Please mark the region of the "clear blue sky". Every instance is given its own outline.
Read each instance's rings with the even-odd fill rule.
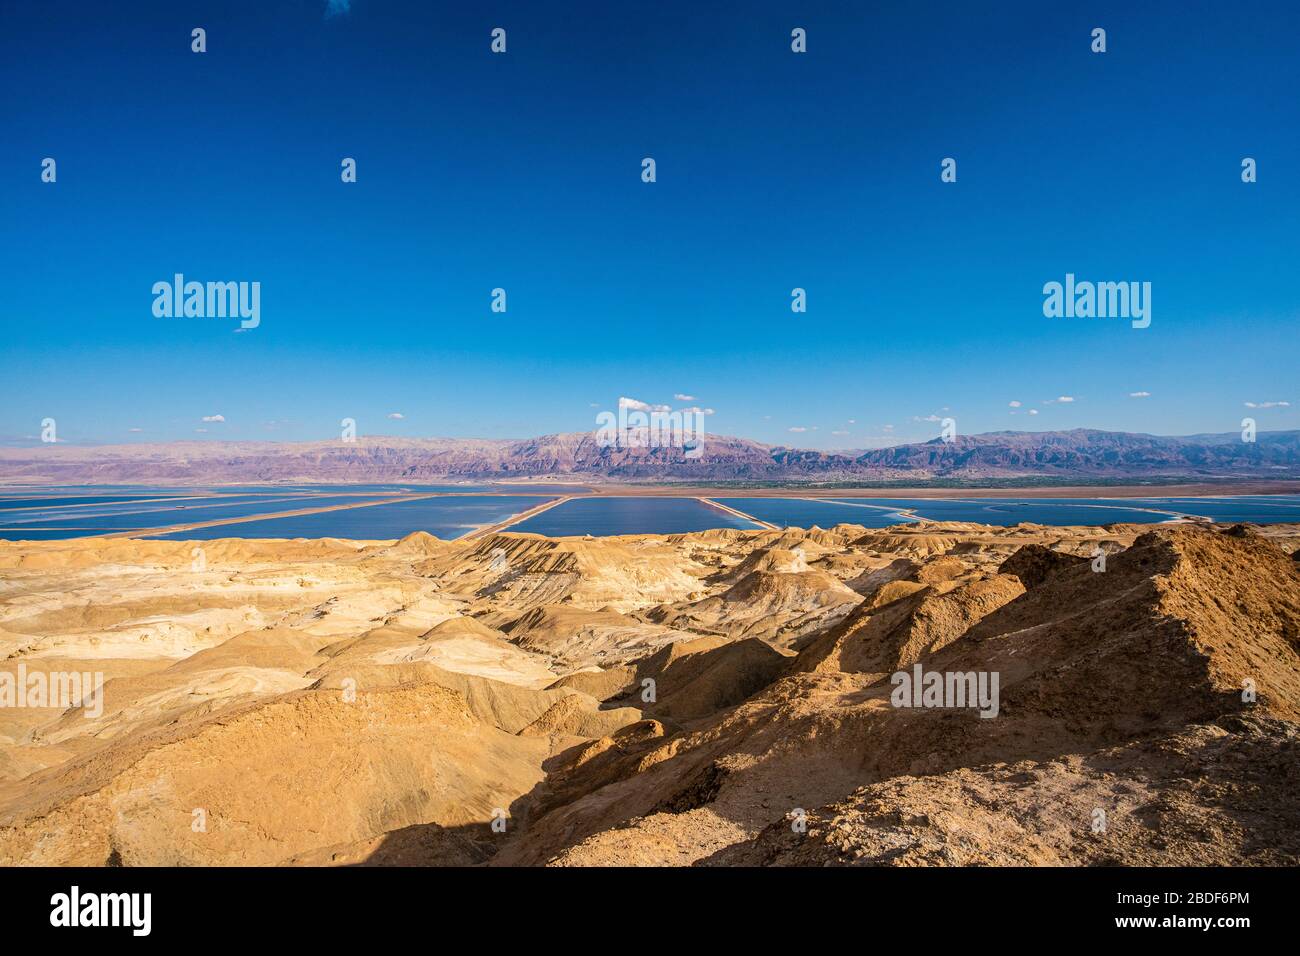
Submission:
[[[450,4],[360,0],[330,17],[327,1],[71,3],[52,0],[0,7],[0,71],[6,92],[0,162],[0,252],[4,333],[0,439],[21,442],[51,416],[68,442],[336,437],[340,418],[355,417],[362,434],[510,437],[587,429],[620,398],[714,408],[708,430],[807,447],[867,447],[937,435],[931,415],[953,415],[962,431],[1096,427],[1169,434],[1235,430],[1246,413],[1264,430],[1300,427],[1300,293],[1300,15],[1294,3],[547,3]],[[261,327],[239,335],[235,320],[154,318],[151,286],[179,271],[191,279],[260,281]],[[1042,285],[1070,272],[1082,279],[1151,281],[1153,321],[1044,318]],[[358,183],[339,182],[343,156],[358,159]],[[808,289],[807,315],[789,311],[793,287]],[[808,29],[808,53],[789,51],[794,26]],[[942,158],[958,159],[958,182],[940,183]],[[508,53],[492,55],[489,32],[507,29]],[[189,51],[194,26],[207,29],[208,53]],[[507,289],[508,313],[490,312],[490,291]],[[1089,51],[1094,26],[1108,30],[1106,54]],[[1258,183],[1240,182],[1245,156],[1258,160]],[[57,159],[57,183],[40,182],[40,161]],[[640,182],[644,156],[657,159],[658,182]]]

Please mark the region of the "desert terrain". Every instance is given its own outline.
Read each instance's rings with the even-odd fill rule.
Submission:
[[[109,538],[0,543],[0,675],[101,674],[99,698],[0,707],[0,863],[11,865],[293,865],[670,866],[1300,864],[1300,526],[1112,525],[1100,528],[922,522],[872,531],[861,526],[559,539],[505,532],[446,542],[420,532],[397,541],[223,539],[199,543]],[[898,706],[895,674],[912,674],[997,675],[996,714],[966,706]]]

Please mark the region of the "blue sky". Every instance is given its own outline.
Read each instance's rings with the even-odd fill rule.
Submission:
[[[514,437],[587,429],[620,398],[713,408],[708,430],[806,447],[857,448],[935,437],[933,417],[954,416],[961,432],[1092,427],[1171,434],[1235,430],[1246,413],[1264,430],[1300,427],[1297,392],[1300,236],[1300,11],[1279,3],[728,3],[450,5],[359,0],[332,16],[327,1],[93,4],[51,1],[0,8],[0,69],[8,93],[0,169],[4,344],[0,439],[23,442],[50,416],[67,442],[329,438],[349,416],[366,435]],[[194,280],[261,282],[261,325],[241,334],[229,318],[155,318],[151,286],[179,272]],[[1138,330],[1122,319],[1044,318],[1042,286],[1070,272],[1086,280],[1151,282],[1152,326]],[[358,182],[340,182],[341,158],[357,158]],[[1242,157],[1258,160],[1258,183],[1241,183]],[[808,53],[791,53],[790,30],[807,29]],[[792,288],[807,289],[808,313],[790,312]],[[491,54],[489,32],[507,29],[507,53]],[[208,52],[191,53],[190,30],[206,28]],[[57,159],[57,183],[40,182],[42,158]],[[957,159],[957,183],[940,182],[942,158]],[[1089,51],[1095,26],[1107,29],[1107,53]],[[494,287],[507,289],[508,312],[489,310]],[[640,181],[645,156],[657,160],[657,183]]]

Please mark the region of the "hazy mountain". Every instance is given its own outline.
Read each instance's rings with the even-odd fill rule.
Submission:
[[[1300,431],[1260,433],[1256,442],[1244,443],[1238,433],[1173,437],[1079,429],[1060,432],[995,432],[859,452],[829,452],[772,446],[745,439],[715,435],[704,436],[700,457],[688,459],[681,448],[603,448],[589,432],[547,435],[523,440],[359,438],[354,442],[186,442],[108,446],[53,445],[0,449],[0,480],[67,483],[333,481],[409,481],[439,479],[501,479],[548,476],[631,481],[764,481],[1052,479],[1259,478],[1300,478]]]

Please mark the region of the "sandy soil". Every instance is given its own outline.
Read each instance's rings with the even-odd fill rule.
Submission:
[[[1086,529],[923,522],[885,529],[767,530],[563,539],[494,532],[450,543],[419,533],[394,541],[224,539],[199,543],[105,538],[0,545],[0,864],[858,865],[1300,863],[1300,527],[1112,526]],[[922,671],[999,677],[996,717],[963,705],[897,706],[895,675]],[[35,694],[76,672],[103,681],[101,692],[65,701]]]

